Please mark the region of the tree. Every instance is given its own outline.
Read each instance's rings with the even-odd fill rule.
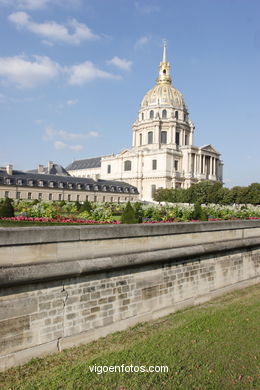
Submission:
[[[0,204],[0,217],[14,217],[14,208],[12,202],[12,200],[8,198],[5,198]]]
[[[124,210],[121,217],[121,223],[124,224],[133,224],[138,223],[137,216],[136,218],[135,211],[131,205],[130,201],[128,201]]]

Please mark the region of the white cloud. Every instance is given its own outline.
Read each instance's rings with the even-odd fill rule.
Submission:
[[[37,23],[31,20],[30,16],[26,12],[21,11],[10,14],[8,18],[11,22],[15,24],[18,29],[22,29],[23,28],[31,32],[44,38],[43,43],[51,45],[49,41],[66,43],[74,45],[79,45],[83,41],[98,38],[85,24],[79,22],[75,19],[70,19],[67,25],[59,24],[54,21],[47,21],[43,23]]]
[[[54,144],[54,148],[58,150],[62,150],[62,149],[66,148],[67,145],[63,142],[61,141],[55,141]]]
[[[63,130],[54,129],[53,127],[49,126],[45,129],[45,133],[44,138],[46,140],[50,140],[56,138],[60,138],[64,140],[68,140],[85,139],[96,137],[98,137],[98,133],[94,131],[91,131],[87,133],[74,133]]]
[[[78,103],[78,100],[76,99],[72,100],[74,99],[70,100],[69,100],[66,102],[68,106],[70,106],[74,105]]]
[[[146,14],[150,14],[155,12],[159,12],[160,10],[160,6],[155,4],[150,4],[152,3],[146,4],[140,2],[142,1],[136,1],[134,4],[136,9],[140,12]]]
[[[115,75],[105,71],[103,71],[97,68],[92,62],[88,61],[84,62],[84,63],[72,66],[69,68],[67,68],[67,72],[69,75],[69,84],[74,85],[81,85],[85,83],[99,78],[104,79],[120,79],[120,76]]]
[[[120,58],[116,56],[110,60],[106,62],[110,65],[113,65],[123,70],[127,70],[128,71],[130,70],[132,65],[132,61],[128,61],[128,60]]]
[[[25,58],[25,56],[5,57],[0,57],[0,76],[6,81],[12,83],[21,88],[31,88],[49,81],[57,77],[61,69],[59,65],[46,56],[37,56],[35,55],[31,61]]]
[[[134,46],[136,49],[140,49],[141,48],[149,42],[149,38],[146,36],[142,36],[144,37],[139,38],[136,42]]]

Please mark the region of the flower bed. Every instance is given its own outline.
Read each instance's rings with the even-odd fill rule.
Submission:
[[[81,219],[61,218],[57,218],[37,217],[30,217],[18,216],[16,217],[4,217],[0,218],[0,221],[5,221],[26,222],[32,222],[53,223],[63,223],[84,224],[118,224],[121,222],[117,221],[113,221],[111,222],[105,221],[101,221],[89,220]]]

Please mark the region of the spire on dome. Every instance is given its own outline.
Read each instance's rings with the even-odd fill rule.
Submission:
[[[170,65],[166,60],[166,40],[164,40],[163,53],[163,60],[164,61],[160,62],[159,72],[159,76],[157,80],[157,84],[171,84],[172,79],[171,81],[169,70],[170,70]]]
[[[163,56],[163,62],[166,62],[166,40],[164,40]]]

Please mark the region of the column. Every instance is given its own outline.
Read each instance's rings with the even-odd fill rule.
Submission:
[[[209,160],[210,158],[209,171],[209,175],[212,175],[212,158],[210,155]]]

